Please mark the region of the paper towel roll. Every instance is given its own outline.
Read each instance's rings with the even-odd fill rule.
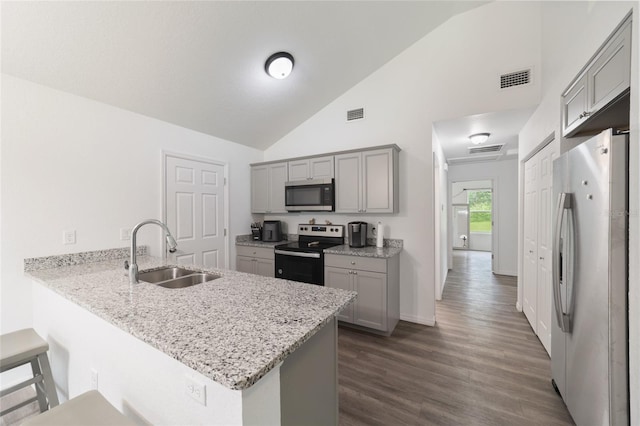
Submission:
[[[381,248],[383,247],[384,229],[384,228],[381,222],[379,222],[381,221],[377,222],[376,235],[376,247]]]

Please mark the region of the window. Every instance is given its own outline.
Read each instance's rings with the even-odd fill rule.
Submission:
[[[492,233],[492,194],[491,190],[486,190],[468,190],[468,199],[470,219],[470,232]]]

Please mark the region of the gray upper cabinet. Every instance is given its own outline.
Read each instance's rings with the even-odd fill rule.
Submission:
[[[335,176],[336,212],[343,213],[394,213],[398,211],[398,147],[393,147],[335,155]]]
[[[306,159],[288,161],[288,175],[289,181],[294,181],[315,179],[328,178],[334,178],[334,156],[325,156]]]
[[[336,174],[335,181],[335,211],[342,213],[359,213],[362,209],[361,193],[362,165],[362,153],[350,153],[335,156],[335,170]]]
[[[583,75],[570,89],[566,91],[562,98],[563,106],[563,134],[567,137],[567,133],[576,128],[586,120],[585,111],[587,111],[586,75]]]
[[[595,122],[594,118],[607,109],[608,105],[617,98],[629,90],[630,84],[631,52],[631,19],[629,16],[609,38],[578,76],[569,86],[562,95],[562,116],[563,136],[570,137],[584,130],[588,131],[596,129],[600,126],[588,124]],[[601,120],[605,128],[622,124],[608,120]]]
[[[251,167],[251,209],[252,213],[286,213],[285,202],[285,192],[284,188],[288,178],[288,164],[286,162],[261,165],[256,165]]]

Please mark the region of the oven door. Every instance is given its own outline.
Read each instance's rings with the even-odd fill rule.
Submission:
[[[275,274],[276,278],[292,280],[311,284],[324,285],[324,261],[322,252],[302,252],[281,250],[275,249]]]

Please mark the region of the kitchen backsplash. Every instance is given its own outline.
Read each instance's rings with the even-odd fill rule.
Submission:
[[[25,272],[69,266],[118,259],[127,259],[130,255],[130,247],[118,248],[84,252],[66,254],[24,259],[24,270]],[[137,246],[137,255],[142,256],[147,254],[148,249],[146,245]]]

